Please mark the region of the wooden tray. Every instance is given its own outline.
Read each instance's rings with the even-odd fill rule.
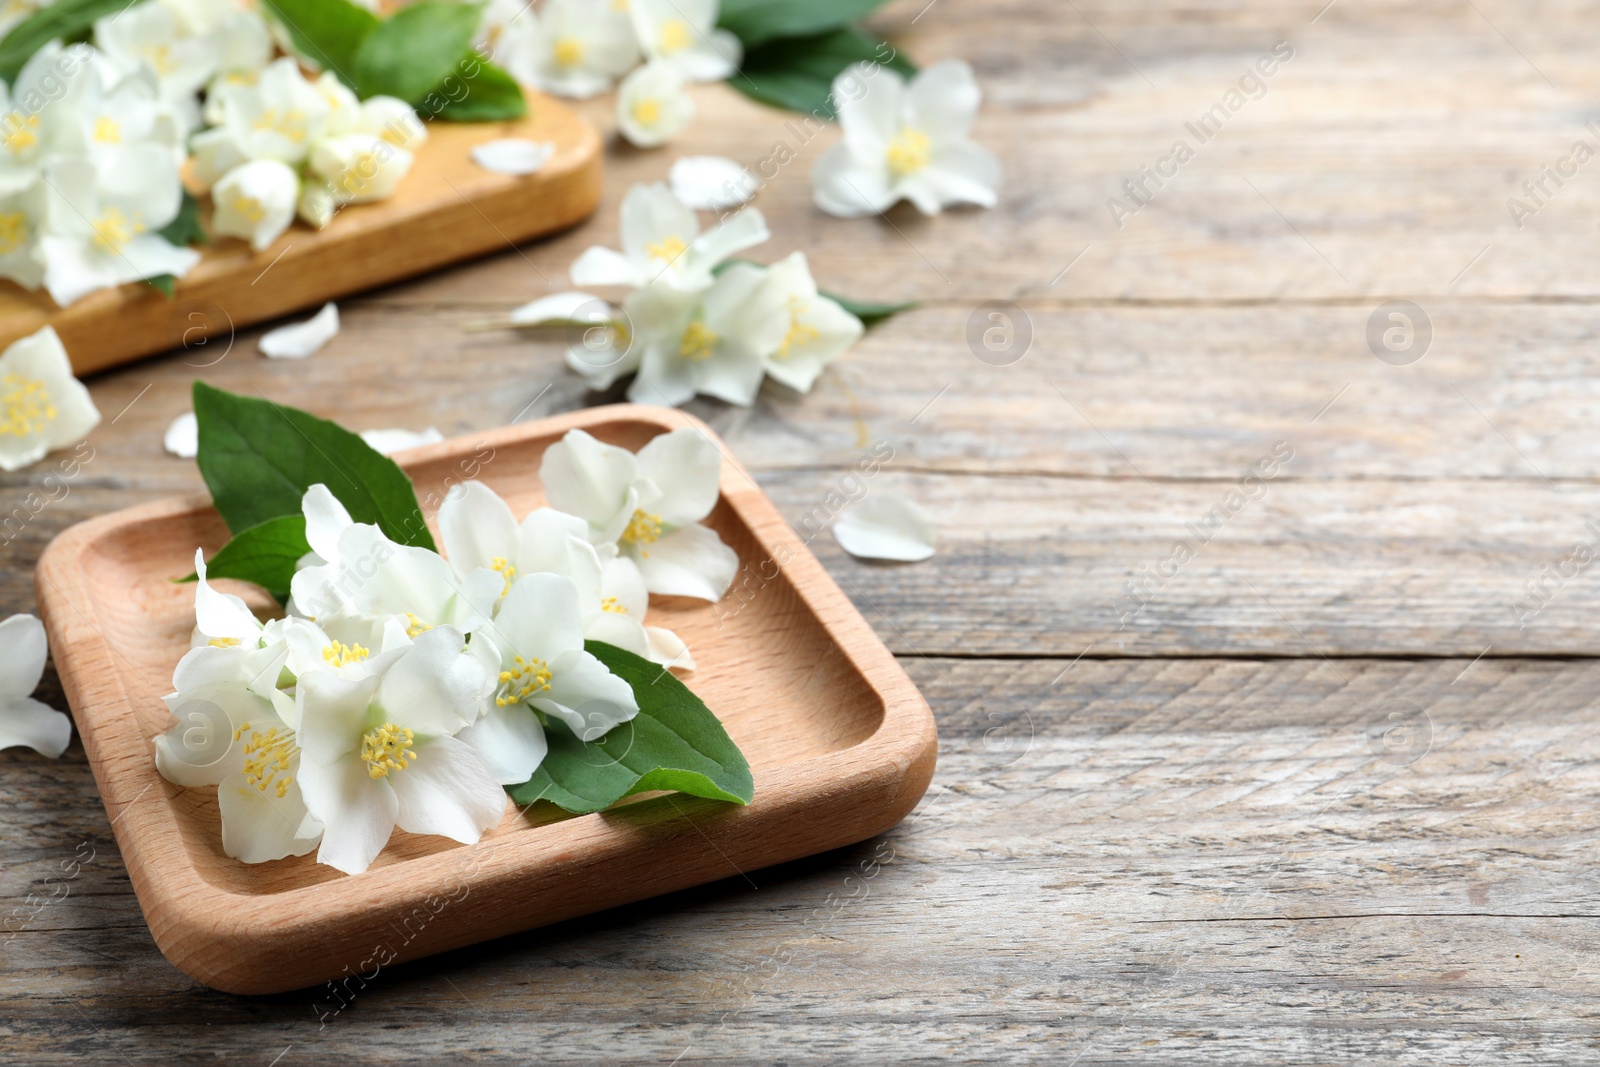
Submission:
[[[429,137],[394,196],[380,202],[348,206],[322,231],[296,222],[269,248],[258,254],[239,238],[218,238],[200,249],[203,260],[179,283],[173,300],[141,282],[95,293],[62,310],[43,291],[29,292],[0,280],[0,348],[49,324],[56,328],[80,376],[339,298],[485,254],[571,226],[590,215],[599,202],[601,181],[601,139],[593,125],[556,99],[530,91],[527,117],[508,123],[428,123]],[[557,151],[536,174],[516,177],[486,172],[469,158],[472,146],[507,136],[555,143]],[[209,201],[202,201],[202,214],[209,225]]]
[[[542,804],[522,815],[512,805],[502,823],[476,846],[397,833],[370,871],[350,878],[305,857],[258,865],[243,865],[222,853],[215,790],[175,788],[156,772],[151,740],[172,722],[161,700],[193,627],[192,589],[170,580],[191,570],[194,546],[215,550],[227,539],[224,525],[205,499],[172,500],[125,510],[68,528],[47,550],[37,568],[38,598],[59,673],[135,890],[158,947],[178,968],[210,986],[237,993],[270,993],[372,972],[391,960],[402,961],[719,879],[863,840],[897,824],[925,792],[935,764],[936,734],[929,708],[899,665],[763,493],[717,441],[724,454],[720,501],[708,521],[741,556],[745,596],[715,604],[653,597],[650,619],[681,634],[700,665],[687,679],[723,722],[752,765],[755,802],[743,808],[674,794],[642,799],[594,816],[567,816]],[[543,503],[537,468],[544,450],[574,426],[632,450],[670,428],[704,425],[677,410],[625,405],[585,411],[417,449],[401,457],[426,505],[472,474],[505,495],[519,515]],[[271,603],[246,584],[220,583],[265,608]]]

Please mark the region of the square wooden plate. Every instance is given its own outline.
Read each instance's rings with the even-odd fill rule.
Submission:
[[[193,630],[192,588],[171,581],[191,570],[194,547],[220,548],[228,532],[206,499],[182,499],[128,509],[70,527],[46,550],[37,567],[38,599],[62,682],[135,890],[157,945],[173,964],[206,985],[237,993],[270,993],[372,972],[377,968],[862,841],[898,823],[925,792],[934,767],[937,737],[930,710],[900,666],[757,485],[703,424],[676,410],[624,405],[584,411],[414,450],[401,458],[430,514],[453,484],[476,477],[503,494],[520,515],[544,502],[537,472],[544,450],[575,426],[630,450],[671,429],[692,425],[717,444],[724,456],[720,503],[707,521],[742,558],[736,592],[714,606],[677,598],[653,598],[649,618],[684,637],[699,664],[685,679],[719,717],[752,766],[756,798],[747,808],[671,794],[636,800],[600,814],[572,817],[541,804],[523,814],[510,804],[503,822],[475,846],[397,833],[370,871],[351,877],[315,863],[313,856],[248,866],[223,854],[215,790],[175,788],[156,773],[151,740],[172,722],[161,700]],[[247,584],[223,583],[266,610],[271,602]]]
[[[297,221],[269,247],[258,253],[240,239],[219,236],[200,248],[202,259],[177,285],[175,298],[169,299],[141,281],[94,293],[62,309],[43,291],[30,292],[0,280],[0,348],[49,324],[61,337],[79,376],[238,329],[331,300],[497,251],[576,224],[593,213],[601,194],[601,139],[593,124],[556,99],[530,90],[527,115],[519,120],[488,123],[428,122],[429,139],[416,152],[411,170],[389,199],[346,207],[321,231]],[[486,171],[471,160],[472,147],[504,137],[552,143],[556,151],[538,172],[517,177]],[[201,216],[209,230],[209,198],[202,199]]]

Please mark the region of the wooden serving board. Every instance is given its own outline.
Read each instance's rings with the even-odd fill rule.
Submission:
[[[574,225],[594,212],[601,190],[601,139],[594,125],[554,98],[530,91],[528,114],[519,121],[488,123],[429,122],[429,140],[418,150],[413,167],[390,199],[346,207],[320,232],[297,220],[272,246],[256,254],[243,239],[220,237],[199,248],[203,259],[177,285],[175,300],[140,282],[92,294],[62,309],[43,291],[32,292],[0,280],[0,348],[49,324],[56,328],[79,375],[125,363],[341,297],[486,254]],[[469,158],[473,146],[502,137],[555,143],[556,151],[540,171],[523,177],[486,172]],[[209,225],[210,203],[202,199],[202,216]]]
[[[585,411],[414,450],[400,457],[429,512],[451,486],[475,475],[506,497],[519,515],[544,503],[537,471],[544,450],[574,426],[631,450],[664,431],[693,425],[722,449],[721,500],[708,520],[745,564],[732,595],[716,605],[676,598],[653,598],[649,617],[685,638],[700,666],[686,679],[722,721],[753,767],[755,799],[747,808],[667,793],[592,815],[571,817],[548,805],[508,810],[502,823],[475,846],[397,833],[369,871],[349,877],[306,857],[248,866],[223,854],[215,790],[173,787],[156,773],[151,740],[173,721],[161,700],[193,631],[192,588],[170,580],[191,570],[194,547],[220,548],[228,532],[206,499],[181,499],[132,508],[70,527],[53,542],[37,564],[37,595],[60,677],[138,899],[157,945],[172,963],[201,982],[234,993],[270,993],[373,972],[374,968],[723,878],[860,841],[897,824],[924,793],[934,769],[937,736],[929,708],[897,662],[753,480],[703,424],[676,410],[624,405]],[[267,610],[271,602],[247,584],[220,583]]]

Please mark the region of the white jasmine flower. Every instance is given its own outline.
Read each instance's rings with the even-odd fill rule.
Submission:
[[[163,437],[163,447],[166,452],[179,458],[192,459],[198,455],[198,428],[196,414],[191,411],[180,415],[171,422]]]
[[[70,742],[71,722],[70,717],[31,697],[42,677],[48,654],[48,644],[42,623],[33,615],[17,614],[0,623],[0,749],[24,745],[47,757],[58,758]]]
[[[426,126],[411,106],[398,98],[380,95],[372,97],[361,103],[360,125],[353,132],[371,134],[400,149],[414,153],[428,138]]]
[[[763,269],[738,262],[719,274],[710,290],[697,300],[659,287],[636,292],[625,305],[633,332],[639,371],[627,394],[633,402],[680,405],[700,393],[746,407],[753,403],[763,376],[762,348],[779,324],[754,319],[746,307],[763,284]]]
[[[218,234],[239,237],[248,240],[254,251],[263,251],[285,231],[294,219],[300,190],[298,177],[287,164],[271,159],[261,159],[242,164],[227,173],[212,188],[214,208],[212,230]]]
[[[909,499],[884,491],[875,491],[856,505],[844,511],[832,525],[834,537],[846,551],[857,557],[909,562],[925,560],[935,553],[935,532],[933,522],[924,509]]]
[[[251,156],[245,146],[229,126],[218,124],[195,135],[190,139],[191,163],[191,173],[203,191],[208,190],[226,173],[251,160]]]
[[[319,351],[340,332],[340,320],[336,304],[330,301],[311,319],[277,328],[264,334],[257,343],[260,351],[269,358],[305,359]]]
[[[844,218],[879,213],[905,198],[926,215],[937,214],[945,205],[965,203],[994,207],[1001,176],[997,158],[968,137],[981,95],[969,65],[953,58],[929,66],[913,77],[909,85],[895,71],[858,64],[842,72],[833,83],[843,138],[818,161],[812,174],[815,203],[824,211]]]
[[[503,600],[492,626],[472,637],[480,658],[492,651],[498,654],[497,682],[482,717],[460,736],[491,761],[504,785],[528,780],[544,756],[545,742],[534,711],[559,720],[583,741],[598,740],[618,724],[636,717],[639,709],[630,686],[585,649],[578,590],[570,578],[543,572],[518,578]]]
[[[319,620],[324,617],[351,614],[370,619],[397,617],[405,620],[409,637],[415,637],[437,626],[448,626],[470,633],[486,622],[505,586],[502,576],[489,569],[458,580],[447,562],[437,552],[391,542],[375,525],[354,523],[339,533],[333,557],[326,557],[315,542],[312,549],[329,562],[300,569],[292,580],[293,603],[297,613]]]
[[[574,430],[546,451],[541,463],[541,479],[552,507],[586,520],[592,543],[617,545],[621,553],[637,564],[650,594],[689,596],[714,601],[725,593],[738,567],[738,556],[710,529],[700,524],[718,500],[721,457],[715,446],[693,429],[679,429],[653,439],[637,454],[600,442],[582,430]]]
[[[309,158],[312,171],[327,181],[335,199],[339,204],[368,202],[388,198],[412,166],[413,155],[378,136],[367,134],[354,134],[322,140],[315,145]]]
[[[162,103],[155,77],[147,67],[137,67],[131,73],[117,74],[105,63],[91,60],[77,76],[81,83],[74,103],[61,105],[72,116],[56,139],[55,151],[66,151],[89,156],[100,162],[124,145],[154,142],[173,150],[175,158],[181,162],[182,129],[168,106]]]
[[[48,230],[39,242],[45,265],[44,284],[57,304],[64,308],[92,291],[162,275],[183,276],[199,261],[199,252],[170,244],[158,231],[176,217],[181,203],[181,188],[176,161],[168,150],[152,143],[120,146],[97,164],[83,158],[63,157],[52,161],[48,169]]]
[[[860,339],[864,331],[862,321],[831,299],[819,294],[804,253],[796,252],[767,268],[762,284],[751,297],[745,311],[756,329],[765,330],[759,344],[767,375],[800,392],[808,392],[824,368]]]
[[[554,154],[556,147],[553,142],[538,142],[517,138],[493,140],[471,148],[471,157],[477,165],[491,172],[518,176],[537,173]]]
[[[75,147],[75,108],[94,76],[91,70],[95,52],[85,44],[64,48],[52,42],[28,60],[8,92],[0,82],[0,193],[17,193],[36,184],[47,159],[64,148]]]
[[[43,458],[49,451],[81,441],[98,423],[101,417],[86,389],[73,375],[68,356],[53,328],[48,326],[9,345],[0,356],[0,471],[17,471]]]
[[[422,431],[416,431],[394,428],[367,430],[360,433],[361,438],[375,450],[385,455],[444,441],[444,435],[435,427],[431,426]]]
[[[247,159],[275,159],[292,165],[305,161],[325,135],[333,112],[327,98],[319,88],[304,77],[294,57],[283,57],[266,66],[254,85],[224,84],[217,89],[223,121],[220,126]],[[197,151],[203,147],[218,155],[224,152],[212,144],[224,136],[208,130],[195,138]]]
[[[170,101],[187,100],[200,91],[217,69],[217,54],[212,42],[190,35],[177,14],[166,3],[144,3],[130,6],[96,21],[94,27],[94,44],[108,56],[120,63],[145,66],[157,77],[162,97]]]
[[[307,809],[300,788],[301,755],[297,744],[294,700],[275,688],[261,692],[249,654],[240,648],[203,646],[192,649],[179,663],[173,678],[175,692],[164,699],[177,722],[154,740],[157,769],[169,782],[185,787],[217,786],[225,853],[251,864],[307,853],[316,846],[322,827]]]
[[[639,62],[640,54],[627,8],[610,0],[548,0],[536,20],[531,12],[507,24],[497,48],[497,58],[503,54],[509,71],[521,80],[558,95],[586,99],[606,90]],[[522,7],[521,0],[509,0]]]
[[[663,182],[632,187],[624,197],[620,221],[622,252],[595,246],[581,254],[570,269],[574,285],[618,285],[636,287],[658,283],[682,290],[701,291],[711,286],[714,268],[726,259],[771,237],[760,211],[748,207],[702,235],[695,212],[676,198]]]
[[[669,172],[669,181],[672,193],[684,204],[696,210],[727,210],[748,202],[760,188],[761,183],[748,169],[730,159],[713,156],[681,157],[674,162]]]
[[[640,47],[649,61],[670,65],[693,81],[710,82],[724,80],[736,71],[743,57],[742,46],[738,38],[728,31],[715,28],[719,5],[717,0],[630,0],[628,5]]]
[[[47,211],[47,188],[41,180],[16,192],[0,195],[0,277],[8,278],[29,289],[37,289],[43,283],[44,265],[39,253],[38,238],[42,230]]]
[[[301,195],[297,208],[297,213],[301,219],[316,229],[324,228],[331,222],[340,206],[338,198],[332,185],[324,179],[314,177],[303,183]]]
[[[373,132],[367,128],[362,101],[332,71],[325,71],[311,84],[328,106],[328,119],[324,132],[328,136],[338,136],[352,133]],[[383,100],[393,99],[385,97],[374,97]]]
[[[617,116],[619,130],[630,143],[640,147],[656,147],[664,144],[679,133],[694,116],[694,104],[686,90],[687,79],[681,71],[664,63],[652,62],[637,68],[623,79],[618,93]]]
[[[410,833],[444,836],[472,844],[502,819],[506,795],[477,752],[454,736],[476,718],[490,679],[477,657],[465,654],[462,633],[446,626],[420,635],[412,645],[384,655],[364,676],[350,677],[332,672],[312,672],[299,679],[304,705],[298,740],[301,751],[299,782],[310,812],[325,826],[317,859],[347,873],[361,873],[377,857],[396,827]]]
[[[257,11],[244,7],[229,8],[227,4],[218,4],[213,0],[181,0],[180,6],[190,12],[203,9],[207,16],[213,16],[207,29],[200,31],[191,23],[193,32],[204,32],[208,37],[217,69],[221,75],[240,81],[253,80],[253,76],[270,64],[275,52],[273,38],[265,21]]]
[[[519,82],[532,83],[531,57],[533,36],[540,20],[527,0],[490,0],[484,6],[474,46],[479,55],[495,63],[512,75]]]
[[[653,644],[681,651],[682,643],[667,630],[643,626],[649,595],[635,561],[618,553],[614,545],[593,546],[588,539],[588,524],[581,518],[548,508],[535,509],[519,525],[503,498],[481,482],[465,482],[449,494],[438,514],[445,555],[462,580],[484,567],[503,574],[507,591],[519,577],[537,573],[557,574],[571,579],[577,589],[583,635],[653,659]]]

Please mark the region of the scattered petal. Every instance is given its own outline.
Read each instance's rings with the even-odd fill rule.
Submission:
[[[340,327],[338,310],[334,303],[329,302],[312,319],[272,330],[260,338],[259,348],[262,353],[270,358],[282,358],[299,359],[307,358],[321,349],[339,333]]]
[[[363,431],[360,436],[367,444],[377,451],[385,455],[404,450],[443,441],[444,437],[438,429],[431,426],[420,432],[392,428]]]
[[[509,317],[509,322],[516,326],[560,325],[574,322],[597,323],[609,322],[615,312],[603,299],[588,293],[573,291],[553,294],[537,299],[514,310]]]
[[[930,558],[934,553],[935,529],[931,518],[921,506],[906,498],[887,492],[875,492],[839,516],[832,526],[835,539],[849,553],[860,558],[915,562]]]
[[[185,459],[196,458],[198,451],[198,428],[196,414],[191,411],[177,417],[169,426],[163,438],[163,446],[166,452],[174,456]]]
[[[761,183],[747,168],[727,158],[711,156],[694,156],[677,159],[669,173],[669,181],[673,194],[684,203],[697,210],[724,210],[739,206],[749,201],[759,189]]]
[[[41,680],[48,652],[48,644],[42,622],[32,615],[18,614],[0,622],[0,749],[21,745],[53,758],[59,757],[71,740],[71,722],[68,716],[30,697]]]
[[[556,147],[553,142],[537,142],[517,137],[490,141],[471,148],[471,158],[482,168],[491,172],[519,176],[537,173],[555,153]]]

